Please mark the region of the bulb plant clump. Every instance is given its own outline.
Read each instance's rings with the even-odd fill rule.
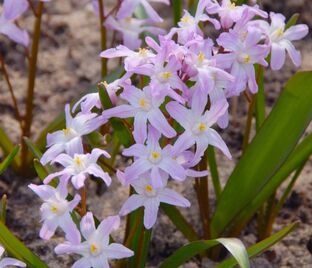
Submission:
[[[122,62],[122,74],[113,81],[101,81],[98,85],[98,91],[87,94],[71,106],[67,104],[65,108],[65,127],[47,135],[47,149],[36,163],[36,169],[44,170],[43,185],[30,184],[29,188],[43,201],[40,209],[42,226],[39,234],[42,239],[49,240],[58,228],[64,232],[65,241],[55,247],[55,254],[76,254],[80,255],[72,267],[96,268],[109,267],[110,259],[123,259],[115,262],[116,267],[145,267],[149,243],[161,207],[177,227],[191,242],[202,238],[206,240],[205,247],[194,251],[191,243],[178,251],[163,262],[159,267],[178,267],[194,255],[201,253],[215,260],[222,256],[222,249],[216,245],[221,243],[234,257],[240,266],[249,267],[248,254],[241,241],[236,238],[218,238],[238,236],[241,229],[261,206],[255,205],[254,213],[237,224],[234,220],[226,226],[224,215],[218,210],[225,202],[229,210],[236,204],[234,198],[221,200],[226,194],[227,184],[223,192],[218,176],[214,149],[219,150],[227,159],[232,160],[231,152],[219,132],[229,126],[232,100],[241,95],[245,96],[249,105],[249,123],[252,118],[257,94],[263,93],[263,73],[265,69],[280,70],[288,56],[297,68],[301,65],[301,55],[292,42],[304,38],[308,33],[308,26],[301,24],[287,23],[284,15],[262,10],[258,5],[237,4],[233,1],[199,0],[194,7],[194,12],[184,10],[178,24],[166,31],[158,26],[163,20],[150,3],[158,2],[170,6],[170,0],[123,0],[118,2],[110,13],[104,8],[103,1],[92,1],[95,13],[103,24],[102,33],[110,29],[119,35],[122,43],[113,48],[104,48],[101,54],[103,71],[108,59],[116,59]],[[130,193],[117,213],[100,221],[87,207],[87,186],[91,177],[104,183],[109,188],[113,180],[118,179],[120,187],[129,187]],[[1,18],[2,24],[0,31],[16,42],[27,46],[29,38],[26,32],[18,28],[12,21],[28,7],[28,1],[4,1],[4,12]],[[198,217],[202,221],[203,237],[199,236],[176,207],[191,208],[191,201],[172,188],[173,183],[184,184],[188,180],[194,181],[200,211]],[[115,242],[110,233],[119,229],[120,221],[127,220],[124,244]],[[209,206],[208,187],[210,174],[217,199],[217,208],[213,216]],[[129,160],[124,168],[115,169],[114,162],[118,153]],[[252,150],[247,129],[243,150],[247,155]],[[111,136],[105,143],[92,141],[92,135]],[[262,202],[263,207],[278,186],[277,184]],[[193,253],[182,254],[188,249]],[[246,199],[245,205],[253,204]],[[16,33],[6,30],[11,27]],[[20,262],[12,263],[23,267]],[[143,11],[143,18],[137,14]],[[264,234],[260,239],[270,237]]]

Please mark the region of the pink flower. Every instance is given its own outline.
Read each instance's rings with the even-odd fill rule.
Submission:
[[[218,133],[210,127],[226,112],[228,106],[227,102],[221,101],[211,106],[210,110],[204,113],[206,102],[200,95],[194,94],[192,100],[192,104],[191,109],[188,109],[176,102],[171,102],[167,104],[166,108],[169,113],[185,130],[183,134],[179,136],[174,145],[175,150],[177,153],[182,152],[196,144],[196,151],[193,162],[196,162],[202,156],[209,145],[212,145],[220,149],[227,157],[231,159],[231,155],[226,145]]]
[[[43,155],[41,159],[41,163],[45,165],[56,157],[64,151],[71,156],[75,154],[79,154],[83,153],[82,135],[83,136],[90,133],[98,128],[102,123],[103,119],[99,120],[99,119],[95,113],[82,114],[82,113],[73,118],[70,113],[70,106],[67,104],[65,108],[66,128],[62,130],[47,135],[47,147],[50,147]]]
[[[128,148],[123,151],[123,155],[128,156],[134,156],[135,160],[133,164],[125,169],[125,176],[127,184],[131,183],[139,178],[140,175],[149,171],[151,172],[151,182],[154,187],[162,187],[163,183],[161,179],[160,181],[161,173],[165,173],[170,175],[173,179],[181,181],[186,178],[186,173],[185,169],[174,160],[174,153],[170,145],[168,145],[163,148],[161,148],[158,142],[160,136],[158,132],[152,127],[150,127],[149,130],[147,142],[147,145],[139,144],[135,144]]]
[[[96,229],[95,225],[93,215],[90,211],[81,219],[80,226],[80,230],[83,237],[81,237],[78,243],[72,243],[72,241],[68,241],[62,244],[59,244],[55,249],[56,254],[78,254],[82,256],[82,258],[75,262],[72,267],[79,268],[77,267],[90,268],[109,268],[108,259],[118,259],[130,257],[134,255],[133,251],[118,243],[113,243],[109,244],[109,236],[112,231],[117,229],[120,224],[120,220],[119,216],[111,216],[102,221]]]
[[[297,51],[291,41],[299,40],[303,38],[307,35],[309,30],[307,25],[303,24],[296,25],[289,28],[285,30],[285,17],[281,14],[271,12],[270,14],[271,24],[265,21],[256,21],[254,25],[255,28],[258,24],[262,28],[266,36],[271,47],[271,68],[274,70],[279,70],[284,65],[286,57],[286,51],[287,51],[292,61],[297,68],[301,65],[301,55],[299,51]]]
[[[72,157],[65,154],[61,154],[56,157],[51,163],[57,163],[61,164],[64,168],[62,171],[56,172],[49,175],[45,178],[44,183],[47,184],[54,178],[58,176],[63,176],[67,181],[70,177],[73,185],[77,190],[84,186],[84,182],[87,178],[88,175],[93,175],[93,176],[101,178],[106,184],[108,187],[111,183],[111,179],[108,173],[104,172],[100,166],[96,163],[101,154],[110,159],[110,155],[106,151],[96,148],[92,150],[91,154],[76,154]]]
[[[110,29],[115,30],[121,33],[123,40],[123,44],[127,47],[131,49],[136,49],[140,47],[142,42],[139,36],[141,33],[146,31],[156,35],[161,34],[165,32],[163,29],[156,27],[152,26],[148,26],[148,20],[141,20],[134,18],[130,17],[118,20],[116,20],[111,16],[109,16],[104,25]]]
[[[131,17],[136,8],[137,7],[141,4],[144,8],[147,14],[148,18],[156,22],[162,22],[163,20],[157,13],[149,3],[150,2],[156,2],[163,3],[167,5],[170,5],[169,0],[124,0],[121,5],[120,8],[117,13],[117,18],[119,19],[123,19],[129,17]]]
[[[199,23],[208,21],[213,24],[216,29],[220,29],[220,23],[215,19],[210,18],[208,15],[204,14],[204,10],[207,4],[206,5],[207,0],[200,0],[198,4],[195,16],[192,16],[188,11],[184,10],[184,14],[179,23],[178,24],[179,28],[172,28],[167,36],[172,37],[176,32],[178,35],[178,39],[179,43],[184,44],[191,40],[197,35],[203,36],[203,33],[199,26]]]
[[[134,129],[133,134],[136,142],[140,143],[144,143],[146,139],[147,135],[147,121],[155,128],[167,137],[170,138],[174,137],[176,134],[175,130],[170,126],[165,117],[162,113],[159,107],[164,102],[164,98],[157,97],[153,97],[151,91],[151,87],[146,87],[142,90],[139,89],[133,86],[128,86],[130,87],[125,87],[125,89],[121,95],[120,94],[121,98],[128,101],[130,105],[126,104],[120,105],[111,109],[105,110],[103,113],[104,118],[116,117],[125,118],[130,117],[134,117]]]
[[[258,63],[266,67],[268,64],[265,59],[269,52],[269,47],[266,45],[259,44],[261,37],[261,32],[255,29],[250,27],[247,32],[245,32],[243,36],[236,32],[224,33],[223,32],[217,40],[219,45],[226,49],[226,54],[218,54],[216,58],[221,67],[226,68],[230,68],[230,74],[236,78],[235,84],[233,88],[233,95],[237,95],[245,89],[247,83],[249,88],[252,93],[256,93],[258,90],[258,86],[256,81],[255,74],[254,64]]]
[[[4,249],[0,244],[0,268],[4,268],[10,266],[26,267],[26,264],[16,259],[7,257],[1,259],[2,256],[5,250]]]
[[[106,58],[114,58],[125,57],[124,63],[125,69],[127,72],[131,72],[133,70],[137,67],[141,66],[145,66],[144,65],[152,62],[152,58],[156,57],[155,56],[149,49],[143,48],[139,48],[138,52],[131,50],[125,46],[121,45],[120,45],[115,48],[111,48],[101,52],[100,56]]]
[[[80,196],[77,194],[75,195],[73,200],[69,201],[66,200],[68,193],[65,180],[61,180],[57,188],[55,188],[49,185],[39,185],[30,184],[28,187],[36,193],[44,202],[40,208],[41,214],[41,218],[43,222],[42,227],[40,231],[40,237],[47,240],[51,238],[54,234],[57,228],[59,227],[66,233],[66,238],[74,243],[78,242],[80,236],[77,228],[74,222],[73,222],[70,214],[78,204],[80,200]]]
[[[26,0],[5,0],[3,6],[3,12],[0,18],[0,33],[1,33],[7,36],[12,40],[15,42],[20,44],[26,47],[28,47],[29,43],[29,36],[26,30],[21,30],[14,22],[19,16],[27,10],[28,6],[28,1]]]
[[[144,206],[144,225],[146,229],[150,229],[154,225],[156,221],[159,207],[160,203],[164,203],[176,206],[185,207],[190,207],[190,202],[176,192],[166,187],[167,183],[168,177],[167,175],[157,179],[162,180],[162,187],[156,188],[152,185],[149,172],[141,175],[139,179],[132,183],[132,185],[137,193],[132,195],[128,199],[123,205],[119,213],[122,216],[126,215],[140,207]],[[120,173],[119,176],[123,176]]]

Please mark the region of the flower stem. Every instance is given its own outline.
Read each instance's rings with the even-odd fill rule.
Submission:
[[[26,143],[23,141],[23,137],[30,137],[32,120],[33,119],[34,93],[36,75],[37,63],[38,54],[41,28],[42,15],[44,6],[43,2],[39,2],[34,26],[33,41],[31,51],[31,55],[29,61],[28,85],[27,94],[25,119],[23,127],[21,143],[22,143],[21,154],[22,165],[22,169],[26,168],[27,152],[28,152]]]
[[[252,120],[254,111],[255,103],[255,97],[256,96],[252,95],[252,98],[248,108],[247,118],[245,130],[243,142],[243,146],[242,148],[243,154],[247,148],[247,147],[249,143],[250,134],[252,125]]]
[[[81,201],[80,212],[80,216],[82,217],[87,213],[86,198],[86,191],[85,187],[84,187],[80,189]]]
[[[9,89],[13,103],[13,106],[15,110],[16,118],[19,122],[22,131],[22,119],[19,110],[17,102],[12,85],[10,81],[10,79],[7,71],[6,68],[3,57],[0,54],[0,59],[1,67],[3,74]]]
[[[209,213],[210,209],[209,196],[209,191],[208,176],[204,176],[206,177],[199,178],[195,178],[195,186],[200,212],[201,219],[203,227],[204,239],[209,240],[211,235],[210,232],[210,224]],[[207,170],[208,159],[207,158],[207,150],[199,163],[197,167],[198,170],[201,171]]]
[[[99,8],[100,25],[101,39],[101,51],[102,51],[106,50],[106,46],[107,38],[106,29],[104,25],[105,18],[104,13],[104,5],[103,0],[98,0]],[[102,78],[106,76],[107,74],[107,59],[105,58],[101,58],[101,74]]]

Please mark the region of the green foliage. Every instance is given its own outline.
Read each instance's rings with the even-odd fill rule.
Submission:
[[[219,244],[222,244],[233,256],[241,267],[244,268],[250,267],[249,262],[248,256],[245,248],[243,244],[239,239],[233,238],[220,238],[218,239],[208,240],[196,241],[186,245],[177,250],[174,254],[165,260],[160,266],[160,268],[174,268],[178,267],[190,259],[198,254]]]
[[[310,101],[312,98],[312,72],[303,72],[295,75],[290,79],[272,111],[251,143],[244,154],[231,175],[220,198],[211,223],[211,229],[213,237],[219,237],[220,235],[228,233],[228,229],[241,224],[243,214],[247,214],[252,215],[258,207],[254,206],[250,208],[250,204],[256,200],[265,186],[266,190],[273,192],[278,185],[274,184],[276,174],[282,170],[284,176],[288,158],[308,125],[312,118],[312,107]],[[266,200],[261,200],[260,205]]]
[[[253,257],[263,252],[271,247],[286,236],[298,226],[298,223],[294,223],[289,225],[280,231],[269,237],[248,248],[247,251],[249,258]],[[220,268],[231,268],[236,266],[237,262],[232,256],[215,267]]]
[[[14,236],[4,224],[4,223],[0,221],[0,244],[3,245],[10,255],[26,263],[27,267],[34,268],[48,268],[48,266],[38,257],[34,254],[20,241]]]
[[[2,163],[0,163],[0,175],[6,170],[9,165],[13,162],[15,157],[19,151],[20,146],[15,146],[11,153],[8,155]]]

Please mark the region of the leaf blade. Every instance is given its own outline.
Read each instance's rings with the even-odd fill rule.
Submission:
[[[283,165],[294,148],[312,118],[312,107],[310,101],[312,98],[312,72],[302,72],[297,74],[291,78],[268,118],[266,119],[258,133],[250,144],[231,175],[221,195],[215,212],[212,218],[211,227],[213,237],[217,237],[226,232],[228,228],[236,222],[239,215],[246,207],[257,195],[262,188]],[[237,189],[240,189],[240,195],[237,199]]]

